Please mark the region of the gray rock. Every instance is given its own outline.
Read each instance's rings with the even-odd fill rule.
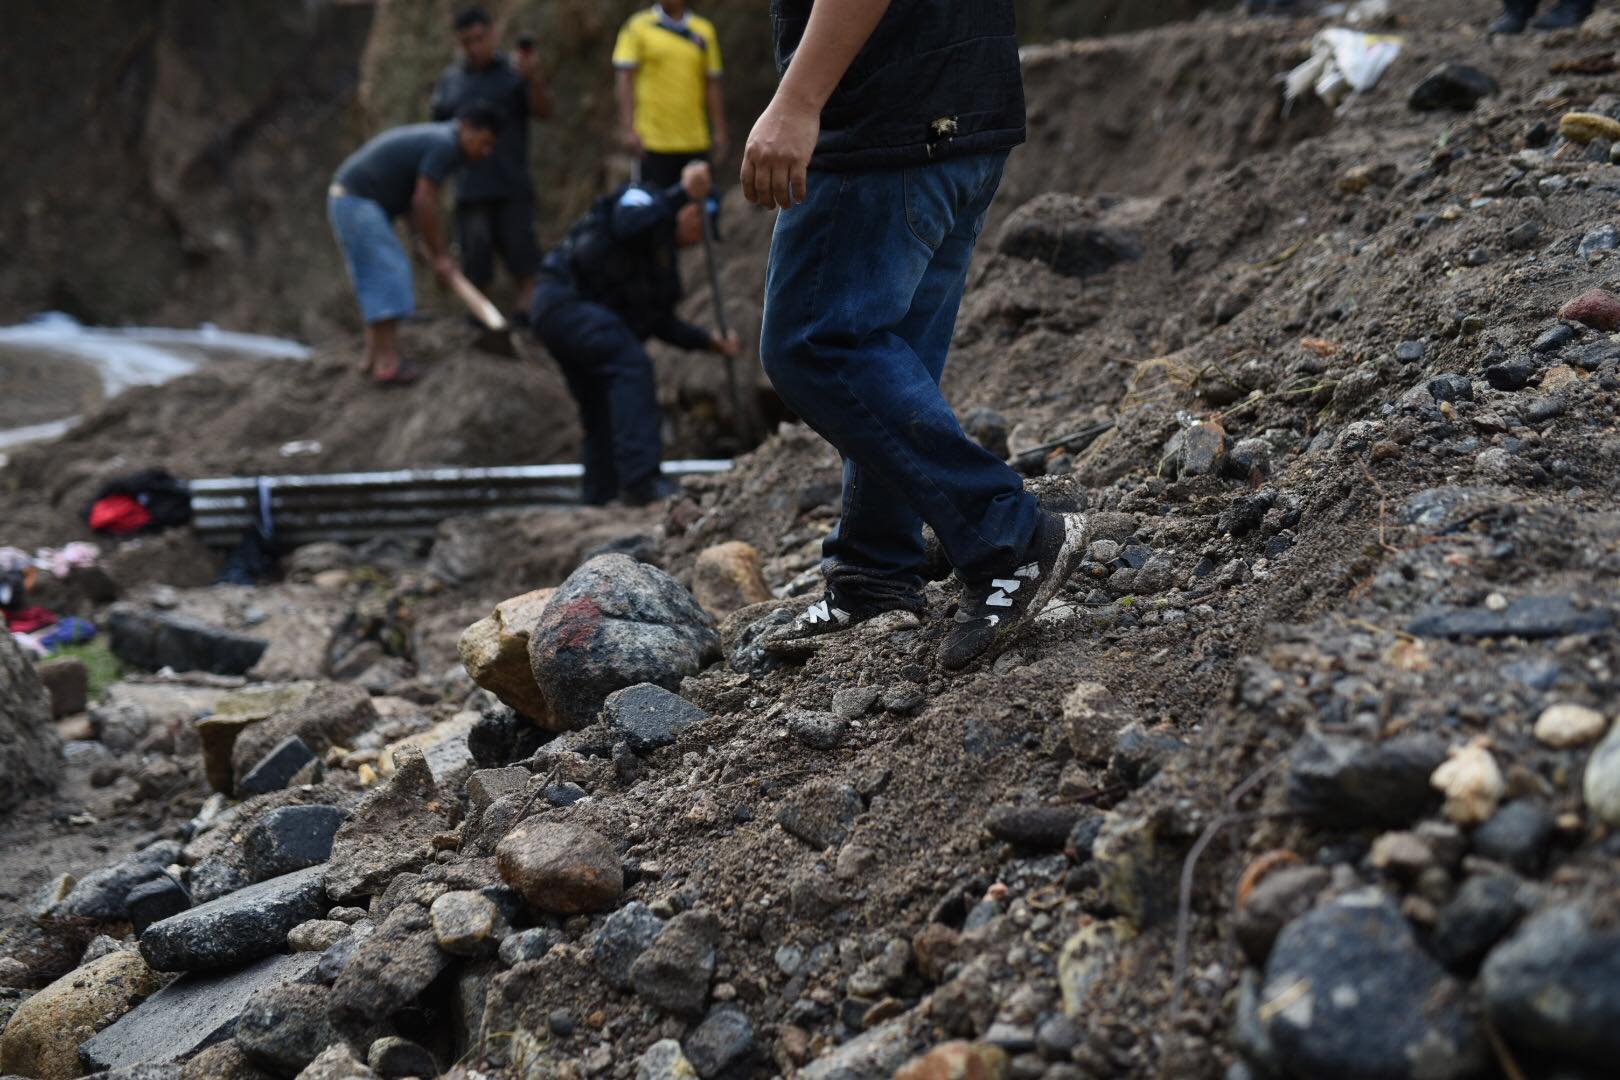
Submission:
[[[293,1077],[312,1062],[324,1049],[340,1039],[327,1018],[329,990],[318,984],[301,983],[270,988],[255,995],[241,1014],[235,1034],[236,1044],[251,1061],[281,1076]]]
[[[1233,443],[1229,453],[1226,468],[1228,474],[1238,479],[1248,479],[1254,476],[1269,477],[1273,468],[1273,448],[1266,440],[1259,438],[1246,438]]]
[[[871,1029],[832,1050],[804,1067],[798,1074],[800,1080],[889,1080],[894,1074],[919,1047],[910,1018],[902,1017]]]
[[[87,875],[76,883],[66,896],[51,909],[51,917],[62,919],[85,919],[104,922],[120,922],[129,920],[127,899],[133,889],[164,875],[167,866],[179,860],[181,853],[180,845],[172,841],[160,841],[122,859],[110,866]]]
[[[230,1037],[241,1014],[258,993],[272,987],[306,981],[313,977],[318,958],[314,953],[270,956],[237,972],[184,975],[80,1046],[81,1057],[91,1069],[123,1068],[142,1063],[164,1063],[184,1060],[205,1048]]]
[[[779,811],[777,820],[788,833],[819,850],[842,844],[855,820],[864,808],[858,793],[851,787],[828,780],[815,780],[804,784],[786,799]]]
[[[1233,923],[1234,935],[1250,962],[1256,966],[1263,966],[1278,935],[1286,925],[1307,912],[1330,883],[1331,875],[1327,868],[1318,866],[1289,866],[1273,871],[1262,879],[1235,914]]]
[[[427,908],[415,903],[405,903],[394,909],[370,936],[358,941],[333,986],[331,1009],[334,1021],[347,1031],[360,1030],[377,1023],[415,1000],[449,965],[452,958],[438,947]]]
[[[32,664],[8,632],[0,634],[0,775],[6,778],[0,788],[0,815],[27,799],[52,791],[55,787],[62,757],[62,745],[53,722],[50,702]]]
[[[1446,758],[1446,745],[1438,738],[1426,735],[1404,735],[1373,744],[1349,737],[1311,732],[1303,736],[1290,753],[1287,794],[1290,808],[1307,818],[1330,827],[1348,829],[1370,826],[1404,826],[1439,803],[1439,794],[1430,786],[1429,777]]]
[[[1472,1075],[1484,1062],[1483,1036],[1468,1011],[1464,989],[1421,949],[1395,903],[1376,888],[1343,896],[1292,921],[1278,937],[1265,969],[1258,1020],[1274,1055],[1267,1065],[1288,1075],[1319,1077],[1376,1077],[1382,1080],[1451,1080]]]
[[[259,883],[153,924],[141,936],[141,952],[149,964],[158,971],[195,971],[237,967],[285,948],[288,931],[301,923],[321,916],[328,905],[322,883],[326,867],[318,866]]]
[[[1506,392],[1518,391],[1528,385],[1537,370],[1535,362],[1528,356],[1517,357],[1486,367],[1483,372],[1485,379],[1493,389]]]
[[[1455,972],[1472,973],[1486,955],[1515,925],[1525,910],[1520,880],[1505,874],[1474,875],[1464,882],[1455,895],[1438,913],[1431,941],[1432,950],[1440,961]]]
[[[1116,738],[1109,768],[1124,782],[1133,787],[1140,787],[1158,774],[1168,761],[1186,749],[1186,744],[1167,732],[1159,729],[1149,730],[1139,723],[1131,723],[1121,730]]]
[[[1414,619],[1407,627],[1408,632],[1421,637],[1465,638],[1470,637],[1520,637],[1532,640],[1604,632],[1613,627],[1615,620],[1614,611],[1604,608],[1578,608],[1570,598],[1562,596],[1531,596],[1512,601],[1504,611],[1494,611],[1484,607],[1433,611]]]
[[[839,748],[843,743],[848,723],[841,717],[831,713],[803,710],[796,710],[788,714],[786,720],[789,733],[802,745],[814,750],[829,751]]]
[[[351,924],[329,918],[312,920],[300,924],[288,933],[288,946],[291,951],[302,952],[324,953],[353,933],[354,929]]]
[[[299,1074],[296,1080],[377,1080],[378,1075],[356,1057],[350,1046],[345,1043],[336,1043],[323,1050],[304,1071]]]
[[[376,925],[368,919],[353,925],[351,934],[337,940],[321,953],[316,975],[319,981],[327,985],[334,984],[343,972],[363,941],[375,933]]]
[[[247,770],[235,786],[237,794],[244,797],[266,794],[285,788],[304,767],[317,760],[315,754],[301,738],[292,736],[279,743]]]
[[[126,906],[134,932],[138,936],[154,923],[186,910],[191,906],[191,897],[178,881],[165,874],[130,890],[126,899]]]
[[[429,1078],[439,1075],[440,1067],[431,1053],[420,1044],[395,1036],[388,1036],[373,1042],[367,1054],[367,1065],[383,1078],[404,1078],[408,1077]]]
[[[335,834],[325,889],[335,901],[346,902],[379,893],[399,874],[419,870],[434,857],[433,838],[455,829],[455,800],[442,795],[423,754],[412,746],[395,751],[396,772],[386,783],[365,797]]]
[[[1578,253],[1581,258],[1586,259],[1599,252],[1620,250],[1620,231],[1614,224],[1605,224],[1586,232],[1578,246]]]
[[[719,922],[712,913],[699,909],[683,913],[670,920],[653,944],[640,955],[631,966],[631,982],[637,995],[648,1004],[679,1017],[694,1019],[702,1016],[708,1003],[709,988],[716,966],[716,947],[720,934]]]
[[[484,768],[475,772],[467,781],[466,790],[473,815],[480,815],[494,802],[505,795],[524,792],[532,776],[528,770],[521,767]]]
[[[243,841],[243,864],[251,881],[263,881],[325,862],[330,858],[334,836],[348,815],[335,806],[318,805],[301,805],[275,808],[257,818],[247,832]]]
[[[438,897],[430,907],[430,917],[436,940],[440,948],[453,956],[476,957],[493,953],[506,927],[505,920],[494,902],[480,893],[471,891],[454,891]]]
[[[646,682],[674,691],[683,677],[694,675],[720,655],[720,638],[710,617],[684,587],[659,570],[621,554],[599,556],[583,564],[561,586],[530,635],[530,663],[537,684],[564,724],[576,728],[590,724],[608,694]]]
[[[689,1080],[695,1073],[693,1066],[686,1058],[679,1043],[673,1039],[663,1039],[650,1046],[637,1061],[636,1080]]]
[[[1570,323],[1560,322],[1544,331],[1534,339],[1531,348],[1532,353],[1542,354],[1556,352],[1577,338],[1577,330]]]
[[[854,687],[842,689],[834,693],[832,701],[832,710],[835,715],[846,721],[852,722],[863,717],[872,711],[879,703],[880,691],[877,687]]]
[[[1611,725],[1609,732],[1594,750],[1587,762],[1583,780],[1583,793],[1586,804],[1596,818],[1612,828],[1620,828],[1620,723]]]
[[[592,948],[592,953],[598,975],[610,985],[620,989],[627,989],[631,984],[631,968],[638,957],[652,945],[666,924],[641,901],[632,901],[609,916],[597,932]]]
[[[1443,64],[1435,68],[1414,88],[1408,100],[1409,106],[1415,111],[1469,111],[1483,98],[1499,93],[1499,84],[1489,75],[1468,65],[1453,62]]]
[[[1446,402],[1473,401],[1473,382],[1464,375],[1449,373],[1437,376],[1428,383],[1428,389],[1431,396],[1436,402]]]
[[[1505,864],[1521,873],[1531,875],[1539,873],[1545,863],[1556,825],[1554,816],[1540,803],[1530,799],[1519,799],[1502,806],[1483,824],[1473,831],[1472,840],[1474,850],[1485,857]]]
[[[1035,1033],[1036,1051],[1047,1061],[1063,1062],[1070,1060],[1074,1050],[1085,1037],[1085,1032],[1075,1019],[1063,1013],[1058,1013],[1040,1024]]]
[[[186,616],[118,604],[109,611],[106,622],[109,646],[114,655],[130,666],[149,670],[202,671],[220,675],[243,675],[258,663],[269,646],[267,640],[234,633]]]
[[[706,712],[660,686],[644,683],[611,693],[604,702],[603,715],[617,737],[625,740],[636,753],[645,754],[675,743],[682,731],[709,718]]]
[[[229,749],[232,774],[238,785],[255,765],[288,739],[297,737],[316,757],[335,745],[353,747],[357,739],[380,722],[369,694],[358,686],[345,683],[321,683],[308,693],[295,696],[266,719],[241,731]]]
[[[1055,851],[1063,849],[1075,827],[1086,813],[1083,807],[1076,806],[1023,805],[994,808],[986,817],[985,825],[988,831],[999,840],[1027,849]]]
[[[500,962],[507,967],[541,959],[565,939],[561,932],[552,928],[536,927],[509,934],[501,943],[497,952]]]
[[[687,1036],[684,1047],[687,1058],[703,1080],[714,1080],[744,1071],[755,1053],[756,1047],[752,1024],[744,1011],[732,1002],[716,1006],[698,1027]]]
[[[233,893],[252,883],[240,868],[222,859],[207,859],[190,868],[186,874],[186,882],[193,904],[203,904]]]
[[[1549,908],[1528,920],[1510,939],[1495,948],[1483,964],[1481,979],[1487,1013],[1497,1029],[1515,1045],[1566,1057],[1608,1070],[1620,1054],[1620,930],[1595,927],[1587,912],[1571,904]]]

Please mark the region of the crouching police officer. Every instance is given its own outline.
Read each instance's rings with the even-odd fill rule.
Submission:
[[[627,505],[644,505],[673,493],[674,487],[661,476],[661,424],[653,366],[643,344],[651,336],[687,350],[716,352],[735,358],[739,350],[736,334],[723,337],[678,318],[674,309],[683,294],[676,252],[703,243],[703,213],[717,214],[709,165],[695,161],[684,168],[679,183],[666,189],[631,184],[598,199],[586,216],[572,227],[566,240],[544,257],[531,310],[531,328],[561,366],[579,408],[585,433],[583,502],[603,506],[617,496]]]

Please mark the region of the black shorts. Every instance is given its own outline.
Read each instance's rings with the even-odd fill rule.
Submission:
[[[528,198],[509,199],[460,202],[456,207],[456,233],[461,255],[462,270],[470,281],[481,288],[486,287],[494,278],[494,258],[497,253],[513,279],[533,276],[538,268],[540,254],[535,235],[535,210],[533,200]]]

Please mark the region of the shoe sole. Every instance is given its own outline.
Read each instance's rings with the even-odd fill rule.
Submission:
[[[941,667],[948,671],[962,671],[978,662],[993,660],[1024,632],[1055,597],[1072,575],[1087,545],[1088,535],[1087,523],[1084,514],[1061,514],[1064,521],[1065,537],[1052,571],[1038,589],[1024,616],[999,628],[986,651],[954,668],[941,663]]]
[[[838,630],[812,636],[771,640],[761,643],[761,648],[767,655],[781,659],[792,659],[810,656],[833,644],[850,641],[860,637],[884,636],[903,630],[915,629],[921,626],[921,620],[917,614],[906,610],[895,610],[880,614]]]

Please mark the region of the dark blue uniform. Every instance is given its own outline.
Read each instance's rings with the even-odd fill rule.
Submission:
[[[653,367],[642,343],[651,336],[688,350],[710,349],[713,337],[704,328],[682,321],[673,310],[683,294],[678,269],[675,230],[676,215],[690,199],[679,185],[663,190],[631,185],[601,198],[584,219],[574,226],[565,242],[545,256],[531,310],[531,326],[561,367],[580,410],[585,433],[585,503],[602,506],[622,492],[628,502],[647,502],[657,494],[662,455],[661,426]]]

